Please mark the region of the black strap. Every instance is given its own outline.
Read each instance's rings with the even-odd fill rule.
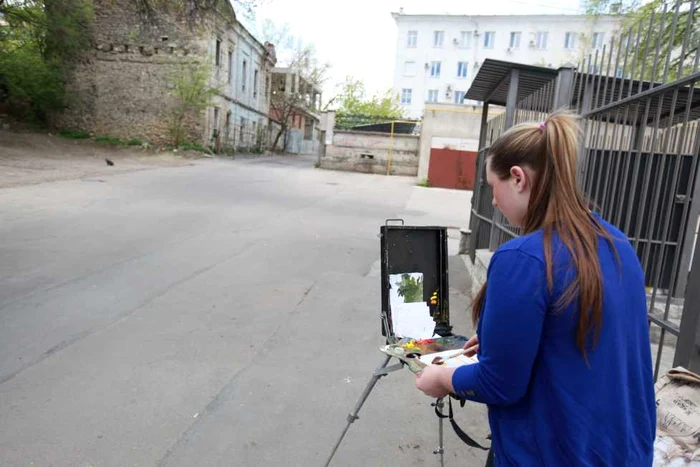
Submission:
[[[448,399],[449,415],[445,415],[440,412],[439,408],[441,399],[439,399],[435,405],[435,411],[436,415],[440,418],[449,418],[450,423],[458,437],[464,442],[471,447],[480,449],[485,451],[490,449],[481,445],[472,438],[458,426],[454,419],[451,399],[449,396]],[[461,405],[464,406],[464,401],[460,400]]]

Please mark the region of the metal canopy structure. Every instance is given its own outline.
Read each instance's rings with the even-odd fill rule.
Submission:
[[[557,77],[557,69],[527,65],[491,59],[486,59],[480,68],[470,88],[466,94],[465,99],[477,100],[495,105],[506,106],[513,70],[517,70],[519,74],[519,79],[517,100],[519,101],[538,90]]]
[[[564,68],[556,69],[490,59],[486,58],[466,95],[465,99],[477,100],[489,104],[506,107],[513,77],[517,74],[517,88],[514,102],[519,103],[554,81]],[[574,71],[573,84],[568,104],[573,108],[586,108],[582,101],[588,97],[583,92],[583,88],[597,89],[595,102],[589,103],[595,110],[583,116],[589,116],[603,114],[624,104],[627,97],[630,102],[639,100],[639,94],[652,96],[668,90],[664,83],[638,80],[626,78]],[[674,83],[677,90],[676,106],[671,99],[654,100],[646,112],[629,112],[624,122],[612,114],[603,119],[618,119],[617,123],[633,125],[652,125],[658,113],[661,125],[668,123],[667,119],[672,115],[674,124],[682,120],[689,100],[690,102],[688,119],[692,120],[700,118],[700,92],[691,93],[691,84],[699,79],[700,71],[684,78],[685,83]],[[555,110],[555,101],[543,100],[540,110],[547,113]],[[597,108],[596,103],[611,103]]]

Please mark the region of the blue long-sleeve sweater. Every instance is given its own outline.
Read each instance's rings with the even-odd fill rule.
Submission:
[[[634,250],[621,232],[598,217],[615,239],[614,244],[620,259],[619,264],[607,241],[600,237],[598,250],[603,278],[603,324],[597,345],[588,351],[589,365],[574,342],[579,311],[576,302],[557,313],[554,304],[575,273],[569,252],[555,235],[553,247],[554,287],[550,294],[546,279],[542,230],[505,243],[493,255],[488,269],[486,299],[477,330],[480,342],[479,363],[457,369],[452,380],[455,391],[461,397],[488,405],[495,465],[539,466],[651,466],[656,417],[650,345],[643,272]]]

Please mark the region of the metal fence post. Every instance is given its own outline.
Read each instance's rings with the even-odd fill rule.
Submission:
[[[681,331],[678,337],[677,345],[674,359],[673,366],[682,366],[694,372],[700,372],[700,354],[699,350],[700,338],[700,254],[693,254],[692,264],[685,293],[684,303],[680,326]],[[694,246],[697,251],[699,236],[694,243]]]
[[[480,129],[479,143],[478,150],[481,151],[484,147],[486,142],[488,122],[488,116],[489,102],[484,102],[482,110],[481,124]]]
[[[695,236],[698,225],[697,224],[700,213],[700,184],[697,180],[692,191],[689,191],[690,201],[690,205],[686,221],[685,230],[682,237],[682,243],[678,242],[682,249],[682,254],[678,271],[678,277],[674,292],[674,296],[679,296],[684,295],[688,284],[690,283],[688,270],[690,269],[691,258],[694,254],[696,242]],[[700,157],[700,125],[695,132],[695,139],[692,151],[692,157]],[[683,152],[682,148],[678,152],[680,156]]]
[[[589,118],[583,118],[583,124],[582,135],[580,139],[578,151],[578,181],[581,189],[583,190],[586,180],[587,175],[586,172],[588,161],[586,146],[586,138],[589,122]],[[585,75],[581,75],[581,84],[579,85],[583,87],[583,101],[581,107],[581,113],[584,115],[591,110],[593,97],[593,86],[588,86],[588,79]]]
[[[573,100],[574,68],[565,67],[558,69],[558,74],[556,81],[553,108],[555,110],[570,106]]]
[[[470,226],[471,234],[469,240],[469,251],[474,261],[474,252],[477,250],[479,234],[483,221],[475,216],[479,209],[483,182],[482,174],[485,154],[483,150],[486,142],[488,127],[488,115],[489,103],[487,100],[483,105],[482,110],[481,123],[475,175],[475,184],[471,201],[471,207]]]
[[[519,69],[512,69],[510,73],[510,78],[506,104],[506,113],[504,130],[507,130],[512,127],[514,123],[518,92],[519,82]]]
[[[519,69],[511,69],[510,79],[506,103],[505,120],[504,131],[506,131],[514,125],[517,101],[519,84]],[[497,222],[501,223],[503,218],[500,211],[494,211],[489,237],[489,249],[492,250],[498,246],[497,236],[498,230],[495,224]]]

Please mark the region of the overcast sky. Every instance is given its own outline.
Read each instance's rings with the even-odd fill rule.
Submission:
[[[403,7],[406,14],[541,14],[579,14],[579,0],[362,0],[343,2],[336,0],[263,0],[263,4],[256,11],[256,21],[259,26],[265,19],[270,19],[277,25],[288,23],[292,34],[301,37],[305,43],[314,43],[320,60],[331,63],[328,81],[324,87],[324,102],[333,96],[337,83],[342,82],[347,75],[362,79],[370,92],[390,89],[392,85],[397,29],[391,13]]]

